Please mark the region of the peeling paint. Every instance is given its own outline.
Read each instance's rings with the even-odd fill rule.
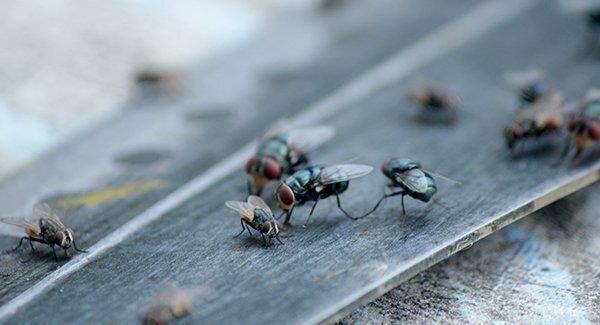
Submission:
[[[71,208],[87,206],[95,206],[108,201],[121,199],[143,192],[155,190],[167,186],[167,182],[160,180],[155,180],[153,181],[146,181],[126,184],[118,186],[90,192],[65,198],[50,201],[51,204],[60,208]]]

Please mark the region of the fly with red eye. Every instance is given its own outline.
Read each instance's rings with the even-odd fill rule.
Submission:
[[[18,245],[15,249],[19,248],[23,243],[24,240],[28,240],[32,251],[35,251],[33,242],[37,242],[42,244],[49,245],[52,249],[55,260],[58,260],[55,250],[55,246],[58,246],[64,250],[66,258],[68,255],[68,249],[72,247],[79,252],[87,252],[78,248],[75,241],[75,235],[74,231],[63,224],[57,214],[50,209],[47,205],[41,205],[34,208],[33,218],[29,219],[19,218],[4,218],[0,220],[5,223],[18,226],[26,230],[27,235],[21,238]]]
[[[246,202],[238,201],[227,201],[225,206],[237,212],[241,217],[240,221],[242,229],[234,238],[239,237],[246,229],[251,237],[252,235],[250,228],[257,230],[261,235],[264,243],[267,248],[271,245],[274,237],[280,244],[284,244],[279,237],[279,233],[281,226],[279,222],[275,218],[269,206],[258,196],[250,195]]]
[[[323,126],[289,130],[287,123],[280,122],[263,136],[256,151],[255,155],[248,160],[245,165],[245,171],[248,178],[247,185],[249,194],[260,195],[264,187],[270,182],[279,180],[284,175],[288,175],[292,173],[298,168],[308,162],[308,153],[330,139],[333,135],[334,131],[331,127]]]
[[[576,112],[569,120],[567,127],[569,134],[561,156],[560,162],[569,156],[572,150],[574,150],[572,161],[578,162],[582,158],[582,154],[586,148],[600,139],[600,89],[593,89],[588,91],[585,97],[577,104]]]
[[[504,128],[503,133],[507,148],[514,153],[517,144],[524,143],[525,140],[531,140],[540,138],[546,135],[557,134],[564,123],[563,111],[564,107],[564,97],[561,92],[553,90],[542,94],[538,94],[535,100],[530,103],[523,104],[511,122]]]

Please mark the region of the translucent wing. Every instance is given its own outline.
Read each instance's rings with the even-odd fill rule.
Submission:
[[[413,192],[422,193],[426,192],[428,187],[428,182],[425,173],[419,169],[413,169],[400,173],[396,173],[395,176],[397,181],[400,182]]]
[[[435,172],[423,168],[419,168],[423,171],[435,177],[437,177],[456,184],[461,184],[461,182],[455,180],[449,177],[439,173]]]
[[[47,218],[52,220],[54,221],[60,226],[64,227],[64,225],[60,219],[57,213],[46,203],[42,203],[40,204],[36,204],[33,209],[33,216],[38,219],[44,217],[42,218]]]
[[[226,204],[227,207],[239,213],[241,217],[245,220],[249,222],[252,222],[254,218],[254,206],[246,202],[234,201],[227,201]]]
[[[543,97],[539,100],[531,105],[521,110],[517,116],[516,120],[519,121],[530,120],[534,121],[537,127],[543,127],[552,125],[555,126],[562,125],[564,120],[563,112],[565,104],[564,97],[561,92],[555,91]]]
[[[338,165],[334,165],[323,168],[319,176],[319,180],[323,185],[340,182],[364,176],[372,171],[373,167],[367,165],[353,164],[342,164]]]
[[[290,120],[286,119],[280,119],[273,123],[273,124],[263,135],[261,139],[263,140],[263,141],[268,139],[279,134],[281,134],[289,132],[292,128],[292,123]]]
[[[335,132],[333,128],[328,126],[318,126],[312,127],[299,129],[295,129],[288,132],[288,138],[287,142],[290,147],[291,148],[301,153],[305,153],[313,150],[329,140],[334,136]]]
[[[272,214],[270,207],[259,197],[254,195],[250,195],[248,198],[248,204],[252,205],[254,207],[258,207],[266,211],[270,214]]]
[[[36,236],[40,235],[41,231],[38,220],[28,220],[24,218],[4,217],[6,218],[0,218],[0,222],[16,226],[23,228],[27,231],[28,234]]]

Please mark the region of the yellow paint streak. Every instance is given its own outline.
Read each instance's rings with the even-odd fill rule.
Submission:
[[[168,184],[163,181],[146,181],[127,184],[86,193],[66,198],[54,200],[50,203],[53,205],[60,208],[72,208],[86,206],[93,206],[98,205],[106,201],[122,199],[141,192],[151,191],[165,186]]]

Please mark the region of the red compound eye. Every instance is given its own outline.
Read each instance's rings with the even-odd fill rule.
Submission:
[[[295,200],[295,197],[293,192],[289,186],[285,185],[281,185],[278,190],[278,197],[279,201],[285,205],[290,205],[294,204]]]
[[[55,232],[54,236],[54,240],[56,244],[60,245],[62,243],[64,236],[63,232],[59,230]]]
[[[272,159],[270,158],[265,158],[264,161],[264,175],[267,179],[272,180],[276,180],[280,178],[281,174],[281,170],[279,164]]]
[[[268,221],[266,221],[261,224],[260,229],[261,233],[267,234],[270,231],[271,227]]]
[[[247,161],[245,165],[245,169],[246,173],[250,173],[250,172],[255,161],[255,157],[252,157]]]
[[[394,158],[390,158],[386,159],[382,164],[381,167],[381,171],[385,173],[386,169],[387,171],[388,166],[393,159]]]
[[[573,119],[572,117],[568,124],[568,128],[569,132],[573,132],[577,126],[581,122],[580,118],[578,118],[574,117]]]
[[[594,122],[589,122],[587,125],[588,135],[591,139],[595,140],[600,139],[600,123]]]

